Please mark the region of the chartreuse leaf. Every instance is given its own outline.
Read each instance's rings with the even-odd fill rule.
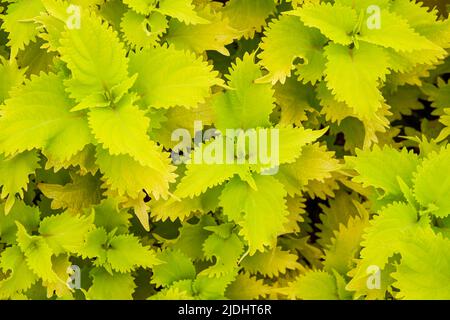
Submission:
[[[103,177],[109,187],[120,195],[126,195],[134,199],[143,189],[152,194],[157,198],[168,196],[169,183],[174,182],[176,176],[173,172],[176,168],[169,164],[169,159],[165,157],[163,153],[160,153],[158,161],[154,162],[149,165],[144,166],[128,155],[110,155],[107,150],[98,147],[97,152],[97,163],[104,176]]]
[[[392,285],[400,291],[395,298],[412,300],[433,299],[438,300],[449,299],[450,295],[450,260],[449,256],[450,252],[450,240],[439,234],[434,233],[429,227],[427,229],[411,234],[409,238],[400,245],[399,249],[402,253],[401,262],[392,276],[396,280]]]
[[[270,23],[260,46],[263,51],[258,56],[261,60],[261,65],[270,72],[258,81],[265,82],[265,81],[275,83],[279,81],[284,84],[286,78],[290,76],[296,58],[302,58],[304,62],[303,66],[308,66],[309,63],[314,64],[314,67],[324,70],[324,61],[320,57],[322,54],[322,49],[327,39],[317,30],[306,27],[302,22],[299,17],[289,16],[281,16],[280,19]],[[309,80],[316,82],[318,75]]]
[[[38,187],[46,197],[52,199],[51,205],[52,209],[66,209],[72,212],[81,212],[83,208],[88,208],[93,205],[98,204],[102,198],[101,182],[97,177],[87,174],[83,176],[73,175],[72,178],[73,182],[63,185],[55,184],[39,183]]]
[[[385,50],[389,57],[390,63],[390,68],[394,71],[404,74],[396,74],[392,77],[397,81],[399,85],[409,84],[414,85],[421,85],[419,78],[426,76],[426,70],[431,65],[439,64],[439,61],[443,59],[446,55],[445,51],[438,47],[440,49],[435,49],[419,50],[410,52],[400,51],[397,52],[392,49],[385,49]],[[415,71],[416,67],[421,67]]]
[[[433,107],[437,109],[440,114],[444,111],[444,113],[448,113],[450,105],[450,83],[445,81],[438,77],[437,82],[437,86],[427,83],[424,84],[421,90],[428,95],[427,100],[431,101]],[[445,116],[440,118],[442,123],[446,124],[446,122],[442,120]]]
[[[148,248],[141,245],[137,237],[128,234],[126,235],[113,236],[109,242],[109,248],[107,251],[107,260],[111,265],[112,269],[121,272],[128,272],[138,266],[146,268],[151,267],[161,262],[156,257],[155,253]]]
[[[98,108],[90,110],[88,115],[89,125],[97,141],[102,144],[105,149],[108,149],[109,155],[128,155],[145,166],[156,166],[161,169],[162,164],[161,155],[155,143],[148,138],[147,131],[149,127],[149,120],[145,115],[145,113],[133,104],[133,99],[126,97],[114,108]],[[127,134],[122,133],[127,132]]]
[[[194,279],[186,279],[173,282],[171,286],[163,289],[155,295],[152,296],[148,299],[177,300],[190,300],[195,299],[202,300],[225,299],[225,291],[227,287],[236,277],[236,270],[232,270],[221,277],[210,277],[202,273],[198,274]]]
[[[249,247],[250,256],[254,254],[258,251],[265,251],[265,246],[275,247],[276,237],[284,231],[284,225],[287,221],[286,192],[282,184],[273,177],[269,176],[254,175],[253,178],[255,183],[256,189],[254,189],[245,182],[236,177],[231,180],[225,187],[220,197],[220,204],[223,208],[224,214],[231,220],[238,224],[241,228],[239,234],[243,236]]]
[[[446,147],[437,153],[431,153],[419,166],[414,176],[414,195],[419,204],[434,215],[442,218],[448,216],[450,213],[450,199],[448,195],[450,191],[450,179],[448,179],[446,175],[442,176],[444,172],[448,171],[450,167],[450,148]]]
[[[234,90],[228,90],[214,98],[213,103],[217,114],[215,123],[216,127],[220,130],[236,128],[244,129],[260,127],[265,127],[270,125],[269,117],[274,107],[274,91],[269,84],[257,84],[253,82],[262,76],[259,66],[254,63],[254,54],[245,54],[242,60],[238,59],[232,67],[228,76],[228,86]]]
[[[159,0],[123,0],[123,3],[127,5],[131,8],[138,13],[143,14],[148,14],[155,8],[158,1]]]
[[[89,173],[94,176],[98,170],[98,168],[95,162],[95,154],[96,150],[94,145],[88,144],[80,151],[70,158],[66,160],[62,160],[54,158],[48,157],[45,166],[46,170],[52,169],[56,172],[60,171],[61,169],[76,168],[81,176]]]
[[[187,25],[174,19],[170,20],[168,33],[164,38],[170,45],[174,45],[176,49],[191,50],[199,54],[207,50],[214,50],[224,55],[229,56],[230,54],[226,46],[233,42],[234,39],[238,37],[238,32],[230,26],[228,20],[222,17],[221,13],[212,10],[210,6],[205,6],[199,13],[200,16],[210,21],[204,24]]]
[[[10,211],[6,214],[5,205],[2,205],[0,211],[0,242],[10,244],[16,244],[16,236],[17,228],[16,221],[23,225],[26,230],[31,233],[32,231],[36,230],[39,224],[39,220],[40,214],[38,208],[26,206],[22,201],[16,201]]]
[[[418,110],[423,109],[423,106],[418,99],[419,99],[421,92],[417,87],[409,86],[404,86],[399,88],[397,92],[386,96],[387,103],[391,106],[391,111],[394,113],[393,118],[401,118],[402,115],[412,115],[413,110]]]
[[[236,174],[243,173],[248,170],[248,165],[241,165],[232,163],[228,164],[222,161],[224,163],[207,163],[205,162],[196,164],[196,159],[202,156],[202,148],[195,148],[193,155],[193,159],[192,163],[187,165],[187,169],[185,175],[178,184],[174,194],[179,197],[184,198],[188,197],[192,198],[205,192],[210,188],[222,184],[227,180],[231,178]],[[213,140],[212,144],[219,144],[220,140]]]
[[[141,95],[146,106],[158,108],[166,108],[178,106],[183,106],[189,108],[194,108],[204,101],[210,95],[212,86],[222,84],[222,80],[216,78],[217,72],[212,70],[212,66],[209,65],[193,53],[177,50],[173,47],[159,47],[144,50],[131,54],[129,70],[132,74],[140,73],[133,88]]]
[[[90,276],[93,278],[92,285],[87,292],[86,297],[89,300],[132,300],[134,291],[136,287],[133,276],[129,273],[121,273],[115,272],[111,273],[102,268],[93,268],[90,272]]]
[[[23,50],[30,42],[35,40],[39,32],[33,18],[39,16],[40,12],[44,10],[44,6],[42,5],[41,0],[18,0],[8,5],[6,15],[2,16],[3,23],[2,24],[2,29],[8,32],[8,41],[7,45],[11,48],[11,57],[15,58],[19,50]]]
[[[365,276],[353,281],[352,279],[345,288],[346,291],[352,293],[353,299],[359,299],[363,298],[367,300],[383,300],[391,296],[393,292],[392,285],[394,281],[392,274],[395,270],[399,259],[397,255],[395,255],[389,259],[388,264],[382,269],[375,265],[365,265],[364,270]],[[356,259],[357,267],[347,274],[351,277],[356,273],[354,273],[364,262]],[[374,286],[374,284],[379,284],[379,286]],[[375,283],[379,280],[379,283]]]
[[[103,3],[103,0],[73,0],[73,3],[82,7],[82,8],[86,8],[93,9],[92,7],[98,6]]]
[[[428,50],[442,50],[441,48],[426,38],[417,33],[414,29],[409,26],[407,21],[395,13],[385,10],[381,10],[380,15],[380,20],[381,24],[380,28],[369,28],[367,23],[363,23],[360,34],[358,37],[360,40],[399,51]]]
[[[120,28],[120,22],[122,18],[129,8],[125,2],[120,0],[116,0],[112,1],[108,1],[103,3],[99,7],[99,11],[100,15],[112,25],[116,30]],[[135,2],[135,3],[140,2],[150,2],[145,0],[143,1],[139,1],[129,0],[128,3]]]
[[[306,55],[304,63],[297,64],[295,67],[295,74],[298,80],[305,84],[309,82],[313,85],[322,80],[324,73],[326,65],[326,58],[322,49],[323,39],[322,37],[316,37],[310,51]]]
[[[429,219],[426,218],[418,219],[418,214],[414,208],[406,203],[398,202],[389,205],[381,210],[374,218],[371,222],[364,235],[361,244],[363,248],[360,253],[361,259],[356,267],[349,274],[353,277],[347,286],[347,290],[357,291],[355,296],[368,295],[370,291],[366,284],[369,275],[368,271],[371,266],[376,266],[380,271],[390,267],[386,266],[390,258],[396,253],[402,253],[401,246],[409,234],[414,234],[429,225]]]
[[[44,50],[41,46],[44,42],[39,38],[36,42],[32,42],[27,46],[25,50],[19,52],[17,58],[17,62],[20,68],[24,68],[26,76],[34,75],[38,75],[42,72],[54,72],[53,65],[54,59],[56,54],[53,52],[48,52]]]
[[[447,138],[450,134],[450,108],[444,110],[445,114],[441,116],[439,121],[445,126],[442,130],[437,138],[438,141],[441,141]],[[449,91],[449,96],[450,94],[450,90],[447,91]],[[450,89],[450,85],[449,88]]]
[[[204,126],[212,125],[215,116],[213,106],[212,108],[211,101],[217,93],[206,99],[208,100],[205,103],[194,109],[187,109],[180,106],[171,108],[167,110],[163,109],[150,109],[147,114],[151,118],[150,129],[150,135],[152,139],[159,142],[167,148],[165,149],[173,149],[177,145],[179,140],[173,138],[172,134],[173,134],[175,130],[182,128],[187,130],[190,132],[198,132],[200,130],[196,129],[196,124],[200,119]]]
[[[34,76],[23,86],[15,90],[12,98],[7,100],[2,109],[2,116],[0,120],[0,150],[8,155],[29,150],[34,148],[41,149],[47,157],[65,160],[79,152],[92,140],[87,123],[82,114],[69,112],[73,103],[66,94],[61,75],[47,74],[42,73],[39,77]]]
[[[274,247],[273,249],[262,252],[258,252],[251,256],[247,256],[243,259],[241,264],[244,269],[248,272],[253,275],[260,274],[265,277],[269,277],[272,278],[280,276],[280,274],[285,274],[289,270],[295,270],[300,268],[300,265],[297,261],[298,257],[288,251],[284,251],[279,247]]]
[[[157,11],[162,13],[168,16],[178,19],[178,20],[187,24],[199,24],[208,23],[208,20],[203,18],[199,16],[195,9],[195,5],[193,4],[193,0],[159,0],[159,6]]]
[[[52,268],[52,258],[53,254],[52,250],[44,237],[40,236],[32,236],[28,234],[24,226],[23,226],[18,222],[16,222],[18,230],[17,233],[17,242],[26,259],[27,266],[31,270],[44,281],[53,282],[64,281],[58,278],[58,276]]]
[[[332,173],[341,168],[341,166],[338,160],[334,158],[334,153],[326,150],[326,148],[317,144],[303,146],[301,153],[294,162],[281,166],[279,171],[276,176],[279,181],[282,182],[288,194],[292,196],[298,194],[306,187],[309,182],[314,181],[324,182],[327,179],[332,177]]]
[[[215,276],[218,277],[225,275],[231,270],[237,267],[238,260],[244,251],[244,245],[236,234],[232,233],[225,237],[219,234],[214,233],[205,240],[203,244],[203,249],[206,259],[212,260],[215,256],[215,264],[212,266],[204,270],[203,272],[211,277]],[[233,225],[229,223],[228,227],[233,227]],[[216,226],[211,228],[217,228]]]
[[[231,269],[225,274],[219,277],[210,277],[203,272],[199,274],[193,282],[192,286],[193,290],[196,294],[198,299],[203,300],[214,300],[219,299],[223,300],[225,296],[225,292],[228,285],[236,278],[237,269]]]
[[[190,259],[180,251],[169,250],[165,250],[157,254],[157,258],[164,263],[157,265],[152,268],[153,274],[152,279],[152,283],[156,284],[159,287],[168,287],[173,283],[181,280],[194,279],[196,275],[195,267]]]
[[[114,235],[114,230],[108,234],[103,228],[98,228],[93,230],[87,235],[85,245],[80,251],[83,256],[91,258],[96,258],[95,265],[105,267],[113,276],[113,272],[127,273],[134,270],[139,267],[148,268],[160,263],[160,260],[156,258],[155,253],[147,247],[142,245],[137,237],[130,234],[126,234]]]
[[[406,149],[400,151],[388,146],[384,146],[382,150],[379,146],[374,146],[372,150],[356,150],[357,157],[350,158],[346,158],[347,163],[360,174],[353,178],[353,181],[364,184],[362,186],[373,186],[382,189],[386,195],[392,195],[398,197],[402,195],[402,191],[398,182],[399,177],[409,186],[412,182],[413,174],[420,162],[419,157]]]
[[[1,280],[0,281],[0,299],[6,299],[12,297],[16,293],[20,293],[29,289],[38,279],[31,269],[27,265],[25,256],[18,246],[13,246],[5,249],[0,256],[0,269],[6,274],[9,270],[10,272],[9,276]]]
[[[431,11],[429,7],[425,6],[420,2],[412,2],[408,0],[397,0],[399,1],[392,2],[390,6],[390,10],[405,19],[406,19],[411,28],[413,28],[416,32],[432,41],[434,43],[443,48],[448,48],[450,41],[450,37],[449,20],[438,19],[439,13],[434,7]]]
[[[133,208],[134,213],[138,219],[142,226],[146,231],[150,231],[149,218],[149,216],[148,211],[149,207],[144,199],[148,196],[142,190],[136,198],[127,198],[123,199],[122,206],[126,207],[127,208]]]
[[[368,118],[380,108],[383,98],[378,88],[380,80],[383,80],[388,72],[388,60],[386,54],[382,48],[371,44],[364,43],[360,43],[359,47],[351,49],[338,44],[329,44],[325,49],[325,54],[328,60],[325,72],[326,76],[327,86],[333,93],[338,101],[347,103],[354,111],[359,116]],[[346,76],[342,77],[344,71]]]
[[[73,290],[68,286],[67,282],[61,281],[57,281],[55,282],[43,282],[43,286],[47,287],[47,297],[49,298],[55,295],[63,299],[74,299],[72,294]],[[53,269],[60,279],[64,280],[65,279],[70,280],[68,271],[72,264],[67,255],[63,254],[55,257],[52,260]]]
[[[107,4],[100,0],[74,0],[70,1],[62,0],[41,0],[46,10],[40,13],[42,14],[33,20],[40,24],[39,29],[45,28],[45,32],[40,32],[38,36],[46,42],[40,47],[50,52],[57,52],[61,46],[61,41],[63,33],[69,29],[82,28],[83,24],[84,9],[90,10],[92,12],[101,12],[102,14],[106,11],[109,3],[117,9],[118,1],[112,1]],[[100,9],[100,5],[105,5]],[[123,3],[119,3],[122,7]]]
[[[175,282],[172,286],[163,289],[157,293],[149,297],[148,300],[193,300],[195,299],[192,287],[192,280],[182,280]]]
[[[23,83],[25,70],[19,68],[17,64],[16,60],[12,60],[8,61],[1,56],[0,57],[0,103],[4,103],[2,102],[9,97],[9,92],[14,88],[19,85]]]
[[[168,23],[164,15],[157,12],[153,12],[147,17],[129,9],[123,16],[120,24],[121,30],[129,45],[138,49],[143,48],[147,48],[156,44],[167,29],[168,27]]]
[[[92,95],[105,95],[105,99],[111,96],[112,89],[127,79],[128,75],[128,65],[126,57],[126,53],[115,32],[91,11],[83,10],[81,14],[82,27],[68,29],[62,34],[61,47],[58,49],[61,54],[61,59],[66,63],[71,72],[72,77],[65,82],[72,98],[76,99],[78,102],[82,102],[86,99],[92,99]],[[96,107],[95,102],[88,107]],[[102,103],[102,98],[98,102]]]
[[[331,274],[326,272],[316,270],[318,271],[310,271],[300,276],[293,282],[289,283],[289,286],[286,291],[291,299],[316,300],[339,300],[338,288],[335,277]]]
[[[266,19],[270,17],[274,13],[276,9],[274,1],[270,0],[262,0],[257,2],[250,0],[229,0],[226,4],[222,11],[225,17],[230,20],[230,25],[240,33],[245,38],[252,38],[256,32],[260,32],[262,28],[266,25]]]
[[[341,224],[339,229],[335,233],[335,237],[331,240],[331,244],[325,251],[325,255],[323,264],[324,266],[324,270],[331,272],[334,270],[343,275],[352,269],[356,257],[360,250],[360,244],[365,228],[369,226],[368,216],[363,217],[350,217],[346,225]]]
[[[61,35],[65,30],[70,17],[71,10],[69,10],[70,4],[64,0],[40,0],[44,8],[39,16],[35,17],[36,27],[41,30],[45,27],[45,32],[40,32],[38,37],[46,41],[41,45],[41,49],[45,49],[49,52],[56,52],[60,46]],[[72,0],[71,4],[73,4]]]
[[[77,253],[80,251],[84,244],[84,239],[89,231],[94,228],[94,215],[86,216],[79,216],[71,214],[68,212],[64,212],[64,213],[47,217],[42,220],[39,227],[39,232],[51,249],[53,253],[57,255],[64,252]]]
[[[216,225],[215,221],[212,217],[207,215],[203,215],[198,222],[199,223],[192,224],[188,222],[184,222],[179,230],[179,235],[175,240],[169,242],[168,246],[175,251],[179,251],[184,253],[188,257],[192,260],[200,260],[204,258],[203,245],[206,239],[210,236],[211,232],[205,229],[208,227]]]
[[[300,197],[290,197],[290,195],[287,199],[287,205],[289,213],[288,217],[288,221],[285,226],[286,233],[296,233],[301,231],[300,224],[306,221],[306,215],[307,213],[305,209],[305,199]]]
[[[206,226],[204,229],[211,232],[219,237],[223,239],[228,239],[232,236],[235,226],[233,223],[225,223],[223,224],[210,226]],[[218,240],[217,238],[213,237],[208,237],[212,239],[212,244]]]
[[[227,298],[237,300],[249,300],[256,299],[260,297],[264,297],[271,293],[271,287],[265,284],[262,279],[258,279],[249,275],[248,273],[244,273],[238,275],[234,281],[227,287],[225,295]]]
[[[262,172],[268,168],[272,168],[282,164],[294,162],[300,155],[304,146],[309,143],[314,141],[324,134],[326,130],[313,130],[301,128],[284,127],[272,129],[261,129],[246,131],[241,130],[227,136],[223,136],[223,139],[216,139],[205,145],[195,148],[192,156],[191,163],[187,165],[187,169],[185,175],[177,186],[175,193],[176,196],[184,198],[197,196],[205,192],[207,189],[221,184],[235,175],[239,175],[243,179],[249,175],[249,166],[258,172]],[[261,142],[264,141],[266,147],[264,156],[260,156],[262,150],[259,150],[259,157],[252,149],[248,150],[249,148],[248,138],[253,136],[259,141],[259,147],[261,147]],[[210,163],[211,159],[202,157],[204,151],[206,154],[206,149],[213,150],[224,148],[227,152],[220,153],[214,160],[219,160]],[[241,165],[236,157],[242,157],[240,146],[245,142],[246,151],[245,152],[253,161],[244,158]],[[228,157],[232,150],[235,157],[230,163]],[[229,148],[229,145],[234,146],[234,151]],[[198,203],[194,205],[198,208]],[[272,135],[275,131],[276,136]],[[267,137],[266,139],[260,138]]]
[[[350,7],[344,6],[338,3],[333,5],[329,3],[321,3],[319,4],[309,4],[288,13],[288,14],[298,16],[306,26],[316,28],[329,39],[336,43],[344,45],[348,45],[353,42],[352,35],[353,30],[357,22],[357,12]]]
[[[381,268],[387,263],[388,258],[398,251],[397,244],[401,241],[404,234],[412,230],[420,229],[426,223],[426,219],[418,220],[416,211],[409,205],[400,202],[391,204],[380,211],[371,222],[371,226],[366,230],[366,234],[363,236],[361,257],[372,264],[377,265]]]
[[[274,96],[278,105],[281,107],[281,114],[279,124],[282,126],[287,126],[293,124],[297,126],[301,126],[301,122],[307,120],[307,112],[312,110],[312,107],[315,102],[315,96],[312,85],[304,85],[302,84],[294,78],[289,78],[284,84],[278,83],[274,86],[275,92]]]
[[[191,199],[192,198],[185,198],[181,200],[175,197],[172,197],[167,200],[162,199],[152,202],[150,206],[151,211],[150,215],[156,220],[160,220],[164,221],[168,220],[175,221],[178,219],[181,221],[184,221],[190,217],[194,213],[203,212],[202,197],[204,195],[200,195]]]
[[[107,265],[107,257],[106,253],[107,249],[108,235],[104,228],[100,227],[101,228],[96,228],[92,230],[87,234],[85,238],[85,242],[83,247],[80,251],[82,257],[93,258],[95,257],[96,259],[94,263],[97,266]],[[110,272],[112,268],[107,268],[110,266],[105,266]],[[113,234],[114,230],[109,233]]]
[[[127,233],[130,223],[129,218],[130,220],[131,216],[125,209],[120,209],[119,206],[118,200],[114,198],[107,198],[93,208],[95,213],[95,226],[104,228],[108,233],[116,229],[116,234],[120,234]]]
[[[274,149],[279,153],[279,163],[282,164],[293,163],[300,158],[304,151],[306,157],[310,147],[306,145],[308,145],[313,142],[314,142],[325,134],[328,129],[329,128],[325,128],[321,130],[316,130],[306,129],[302,127],[282,127],[278,129],[279,131],[279,145],[278,150]],[[269,139],[269,145],[271,148],[273,142]],[[272,156],[272,152],[268,153]]]
[[[29,175],[33,174],[38,167],[39,169],[39,158],[35,150],[31,151],[26,151],[16,155],[6,158],[0,155],[0,186],[2,187],[1,196],[2,199],[7,198],[7,204],[5,208],[5,213],[7,214],[15,202],[15,194],[18,193],[20,197],[23,197],[25,190],[26,192],[29,179]]]
[[[339,189],[339,186],[336,180],[336,178],[340,176],[339,172],[330,172],[328,178],[323,179],[323,181],[314,179],[309,181],[308,183],[304,188],[310,197],[315,198],[317,197],[321,199],[325,199],[331,197],[335,195],[335,191]],[[297,190],[292,193],[298,192]]]
[[[322,212],[319,216],[321,223],[316,226],[321,230],[318,233],[319,238],[318,242],[324,247],[329,247],[333,238],[334,238],[335,232],[339,230],[341,226],[347,224],[350,218],[359,215],[359,211],[360,207],[357,202],[357,197],[356,193],[349,194],[342,190],[337,192],[334,198],[329,200],[328,206],[321,204],[320,205]]]

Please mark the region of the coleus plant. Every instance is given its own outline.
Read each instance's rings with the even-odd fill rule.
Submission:
[[[346,0],[322,1],[233,0],[222,2],[203,0],[18,0],[1,2],[0,61],[0,299],[411,299],[450,298],[450,241],[449,237],[450,185],[444,174],[450,170],[449,132],[450,120],[449,72],[450,22],[445,1],[418,3],[412,0]],[[183,127],[198,136],[195,123],[201,121],[205,128],[279,131],[278,171],[267,176],[263,163],[175,163],[173,132]],[[192,139],[193,156],[216,147],[221,139]]]

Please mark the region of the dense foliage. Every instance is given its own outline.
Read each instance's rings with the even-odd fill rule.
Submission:
[[[0,299],[390,299],[450,299],[450,82],[450,29],[446,1],[382,0],[233,0],[221,2],[206,0],[2,0],[0,42]],[[194,155],[217,147],[220,138],[196,140],[199,121],[205,129],[279,130],[279,165],[274,175],[267,174],[265,163],[176,163],[175,158],[194,146]],[[181,128],[187,129],[194,139],[180,151],[171,134]],[[79,288],[67,285],[79,274]]]

